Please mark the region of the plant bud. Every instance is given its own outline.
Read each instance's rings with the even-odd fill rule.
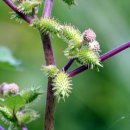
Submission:
[[[92,50],[96,52],[100,52],[100,46],[99,42],[95,41],[91,42],[89,42],[88,45],[88,47]]]
[[[0,85],[0,93],[4,95],[9,94],[13,94],[13,95],[18,93],[19,91],[19,86],[17,84],[13,83],[7,84],[9,83],[4,83]]]
[[[83,41],[91,42],[95,40],[96,40],[96,36],[95,32],[91,29],[88,29],[84,31],[83,34]]]

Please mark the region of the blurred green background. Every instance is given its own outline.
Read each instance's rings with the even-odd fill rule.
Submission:
[[[70,97],[64,102],[57,103],[56,107],[55,118],[55,130],[130,130],[130,48],[108,60],[103,63],[104,67],[100,69],[100,73],[96,70],[90,70],[83,73],[73,78],[73,91]],[[130,40],[130,8],[129,10],[130,0],[77,0],[77,6],[68,7],[67,5],[60,0],[55,0],[54,4],[53,13],[52,13],[54,17],[63,23],[70,23],[80,29],[81,33],[87,28],[92,28],[97,34],[97,40],[101,43],[102,53],[103,53],[121,44]],[[5,82],[16,82],[20,87],[20,89],[26,89],[33,86],[41,86],[46,93],[47,79],[40,69],[42,64],[45,64],[43,56],[43,52],[40,37],[37,31],[31,28],[25,23],[21,25],[10,19],[10,15],[8,12],[12,11],[0,0],[0,46],[5,46],[9,48],[13,53],[16,58],[22,60],[22,68],[20,71],[2,70],[0,68],[0,83]],[[56,62],[59,67],[61,67],[68,61],[63,55],[63,51],[67,44],[54,36],[52,38],[53,44],[54,54],[56,58]],[[45,104],[45,99],[46,95],[44,94],[39,100],[34,103],[32,107],[39,111],[40,111],[41,117],[36,121],[28,125],[29,130],[42,130],[43,126],[43,119]],[[78,65],[73,65],[72,69]]]

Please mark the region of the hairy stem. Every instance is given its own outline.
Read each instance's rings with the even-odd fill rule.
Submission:
[[[12,1],[8,0],[3,0],[11,9],[24,19],[27,23],[31,23],[32,21],[32,19],[18,10],[16,6],[14,5]]]
[[[100,61],[102,62],[115,55],[126,49],[130,47],[130,42],[126,42],[128,43],[125,43],[111,50],[100,56]],[[86,65],[87,66],[83,66],[85,65],[81,66],[74,70],[68,73],[69,77],[73,77],[82,72],[90,68]]]
[[[46,102],[45,115],[44,130],[53,130],[54,128],[54,113],[55,101],[52,89],[53,85],[52,87],[52,79],[50,78],[48,78],[48,82],[47,95]],[[43,34],[41,34],[43,47],[44,51],[45,58],[46,62],[46,65],[54,65],[55,63],[54,56],[53,58],[53,53],[51,45],[51,41],[49,35]],[[45,0],[44,8],[43,13],[43,18],[49,17],[51,16],[51,12],[53,3],[53,0]]]

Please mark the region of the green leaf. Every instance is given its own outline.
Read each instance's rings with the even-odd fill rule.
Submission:
[[[38,88],[33,88],[30,90],[28,90],[21,92],[21,96],[24,100],[26,103],[30,103],[34,101],[39,95],[44,94],[38,90],[40,89]]]
[[[15,110],[16,111],[23,107],[25,104],[25,100],[19,95],[14,96],[5,98],[4,102],[3,100],[3,105],[10,109],[10,110],[14,111]]]
[[[20,111],[16,113],[16,116],[18,120],[19,125],[24,124],[22,123],[26,124],[32,122],[32,121],[37,119],[38,117],[39,119],[39,114],[35,111],[31,109],[27,109],[27,110]]]
[[[5,106],[3,107],[0,106],[0,112],[3,116],[4,118],[10,121],[14,121],[14,119],[13,115],[10,110],[6,107]]]
[[[0,47],[0,68],[5,69],[9,69],[13,68],[18,67],[18,66],[20,63],[20,61],[16,60],[12,55],[11,51],[8,49],[4,47]]]

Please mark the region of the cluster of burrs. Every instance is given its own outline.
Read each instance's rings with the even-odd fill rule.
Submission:
[[[96,36],[95,32],[91,29],[88,29],[81,34],[79,30],[74,27],[70,25],[63,25],[56,21],[55,19],[51,18],[43,18],[41,19],[37,19],[33,20],[32,26],[39,30],[41,33],[42,34],[54,34],[68,43],[68,45],[66,49],[64,51],[64,55],[69,59],[73,59],[82,65],[85,65],[91,68],[92,68],[95,66],[101,66],[99,57],[100,47],[99,43],[96,40]],[[51,77],[53,80],[53,85],[54,95],[58,98],[58,102],[60,99],[64,99],[65,101],[65,97],[68,97],[71,92],[71,80],[70,78],[64,70],[59,70],[56,66],[52,65],[48,65],[50,66],[44,66],[43,69],[46,74],[47,72],[48,77]]]

